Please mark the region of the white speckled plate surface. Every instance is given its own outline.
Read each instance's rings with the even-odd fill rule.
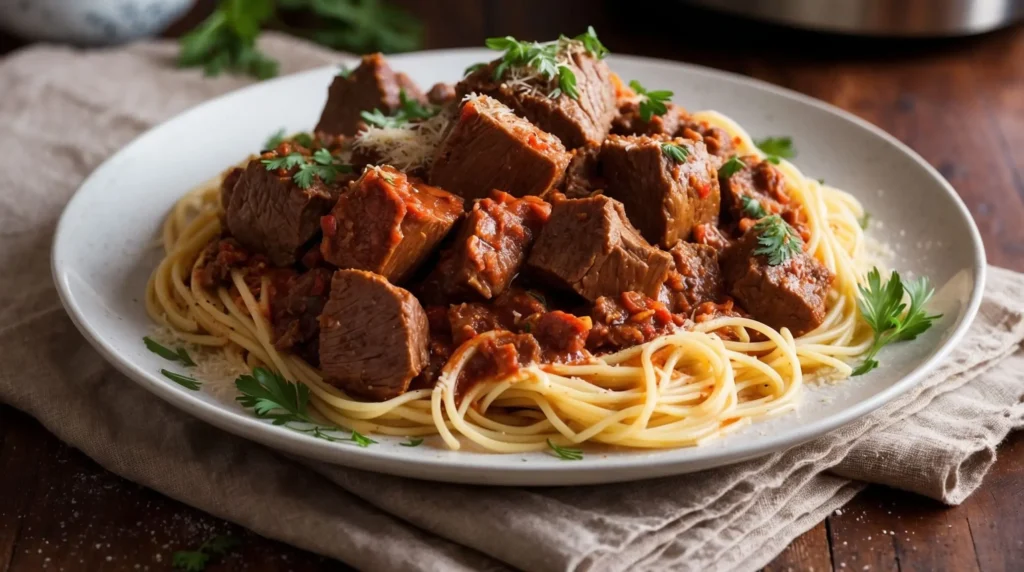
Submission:
[[[594,451],[580,461],[565,462],[545,453],[506,455],[447,451],[431,441],[418,448],[399,447],[399,439],[378,438],[380,444],[365,449],[342,443],[325,442],[258,420],[236,406],[224,391],[191,392],[158,374],[169,363],[145,349],[140,339],[152,328],[142,304],[145,281],[161,254],[150,246],[164,217],[180,195],[257,150],[268,135],[284,125],[289,131],[310,130],[316,123],[335,69],[325,68],[262,83],[205,103],[142,135],[95,171],[71,200],[58,226],[53,253],[53,273],[63,302],[78,328],[110,362],[127,376],[175,406],[218,427],[283,451],[352,467],[441,481],[514,485],[564,485],[622,481],[689,472],[722,465],[773,452],[813,438],[871,412],[918,382],[962,336],[980,304],[986,260],[979,234],[964,204],[937,172],[913,152],[876,127],[819,101],[745,77],[672,62],[612,55],[608,62],[622,77],[676,92],[673,100],[690,110],[715,109],[733,117],[754,136],[791,135],[800,153],[795,162],[805,173],[856,194],[877,222],[870,231],[895,250],[894,268],[929,276],[938,289],[931,308],[945,316],[918,341],[887,347],[880,355],[883,366],[870,374],[827,387],[814,387],[804,392],[799,412],[750,427],[704,447],[652,452]],[[482,49],[409,54],[392,58],[394,67],[411,75],[421,86],[457,79],[468,65],[494,56]],[[202,145],[181,145],[180,141],[203,141]]]

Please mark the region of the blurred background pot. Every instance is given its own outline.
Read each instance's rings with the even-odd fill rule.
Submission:
[[[85,45],[106,45],[122,43],[158,34],[179,17],[193,4],[193,0],[0,0],[0,29],[29,41],[47,41]]]

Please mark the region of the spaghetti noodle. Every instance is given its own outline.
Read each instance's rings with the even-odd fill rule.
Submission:
[[[846,361],[865,352],[872,343],[871,331],[857,316],[857,278],[869,266],[864,235],[859,222],[864,210],[853,196],[804,176],[793,164],[783,160],[779,164],[790,197],[802,207],[810,233],[805,250],[835,274],[822,325],[795,339],[788,329],[776,330],[751,318],[721,317],[582,364],[533,364],[504,379],[483,380],[457,396],[456,385],[469,360],[495,332],[478,335],[455,350],[433,389],[416,389],[382,402],[357,401],[325,381],[319,370],[297,356],[275,350],[269,322],[267,277],[256,295],[236,269],[231,276],[233,291],[224,286],[207,290],[189,276],[202,264],[201,252],[222,234],[219,178],[191,191],[176,204],[161,231],[165,255],[147,285],[146,306],[150,316],[186,342],[220,354],[240,371],[263,366],[310,388],[312,406],[326,421],[355,431],[400,436],[438,435],[447,447],[458,450],[466,440],[487,451],[510,453],[546,449],[549,443],[572,444],[589,441],[636,448],[663,448],[697,445],[755,421],[795,409],[807,376],[848,377],[853,371]],[[725,130],[735,140],[738,154],[764,157],[741,126],[719,113],[705,112],[693,116]]]

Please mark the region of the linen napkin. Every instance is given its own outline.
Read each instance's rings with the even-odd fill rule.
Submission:
[[[114,371],[77,333],[57,301],[49,270],[49,247],[60,210],[84,177],[105,158],[142,131],[196,103],[248,83],[239,77],[204,78],[198,71],[173,68],[174,45],[157,41],[109,51],[82,52],[47,46],[29,48],[0,61],[0,265],[0,400],[32,414],[54,433],[115,473],[262,534],[367,569],[436,569],[623,570],[628,569],[753,570],[767,563],[791,541],[854,496],[868,482],[882,483],[956,504],[973,492],[994,460],[996,446],[1010,430],[1024,425],[1024,396],[1019,372],[1024,371],[1024,275],[992,267],[982,309],[966,338],[927,380],[881,410],[824,437],[783,452],[725,468],[631,484],[557,488],[489,488],[416,481],[295,459],[212,428],[168,405]],[[343,56],[284,36],[268,35],[262,47],[282,62],[282,74],[339,61]]]

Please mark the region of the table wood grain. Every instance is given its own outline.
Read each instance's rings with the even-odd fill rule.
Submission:
[[[485,37],[508,34],[527,39],[546,39],[595,25],[605,43],[615,51],[693,62],[756,77],[827,101],[881,126],[921,154],[953,184],[979,224],[990,263],[1024,271],[1024,29],[1019,27],[972,38],[943,40],[873,40],[827,36],[770,26],[673,5],[660,7],[656,18],[637,2],[572,0],[475,1],[471,0],[399,1],[425,21],[427,48],[480,45]],[[346,566],[259,536],[115,476],[47,433],[37,422],[10,407],[0,406],[0,571],[71,570],[169,570],[172,552],[193,548],[212,535],[227,534],[242,540],[239,546],[207,570],[348,570]],[[861,570],[1010,572],[1024,570],[1024,432],[1017,432],[1001,445],[997,462],[980,489],[959,507],[947,507],[932,500],[875,485],[793,542],[765,569],[771,571],[857,571]],[[202,19],[216,2],[200,0],[194,10],[168,32],[174,36]],[[0,54],[18,48],[22,42],[0,34]]]

